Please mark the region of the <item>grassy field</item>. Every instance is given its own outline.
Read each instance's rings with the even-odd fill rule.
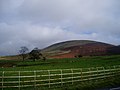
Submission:
[[[40,70],[61,69],[67,69],[82,68],[99,67],[107,67],[116,65],[120,65],[120,55],[116,55],[114,56],[101,56],[85,57],[77,58],[61,59],[47,59],[46,61],[40,60],[38,60],[35,62],[31,60],[24,60],[26,61],[18,60],[0,60],[0,66],[1,64],[0,71],[27,71]],[[56,90],[93,90],[97,88],[108,87],[120,86],[120,78],[118,75],[117,78],[112,78],[104,80],[100,80],[98,83],[98,81],[90,82],[84,82],[72,85],[72,86],[67,85],[63,87],[57,88],[51,88],[51,89],[49,88],[41,89],[44,90],[54,90],[52,89]],[[11,64],[14,66],[10,67],[1,67],[4,66],[6,64]],[[27,87],[26,89],[24,90],[27,90]],[[30,90],[30,88],[28,88],[28,89]],[[39,88],[37,89],[39,90]],[[11,88],[10,90],[12,90]]]
[[[120,65],[120,55],[116,55],[118,56],[101,56],[87,57],[77,58],[61,59],[48,59],[45,61],[41,60],[37,60],[36,62],[29,60],[22,61],[18,60],[0,60],[0,64],[4,66],[4,64],[13,64],[13,66],[11,67],[2,67],[1,65],[0,70],[0,71],[5,70],[3,71],[10,70],[15,70],[19,71],[17,70],[21,71],[26,70],[24,71],[29,70],[39,70],[54,69],[63,69],[78,68],[84,68],[95,67],[99,67],[101,66],[106,67],[116,65]]]

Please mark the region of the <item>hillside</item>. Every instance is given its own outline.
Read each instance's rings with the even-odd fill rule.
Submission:
[[[67,41],[54,44],[42,50],[42,54],[43,53],[49,57],[54,58],[73,58],[79,56],[94,56],[107,55],[110,48],[115,47],[115,46],[110,44],[99,42],[87,40],[74,40],[70,41]]]
[[[39,51],[47,58],[72,58],[84,56],[97,56],[112,55],[120,55],[120,45],[118,46],[113,45],[101,42],[86,40],[71,40],[73,41],[68,41],[56,43],[49,46]],[[17,60],[22,58],[18,55],[14,55],[16,56],[8,56],[0,57],[0,60]]]
[[[47,52],[55,50],[59,50],[65,48],[75,46],[82,45],[90,43],[94,43],[96,41],[83,40],[71,40],[73,41],[68,41],[57,43],[47,47],[48,48],[44,48],[43,51]]]

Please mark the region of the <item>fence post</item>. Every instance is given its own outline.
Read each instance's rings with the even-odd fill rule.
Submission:
[[[105,69],[106,68],[102,67],[103,69],[104,75],[105,77]]]
[[[112,71],[110,66],[108,67],[109,75],[107,75],[111,77]],[[107,78],[108,78],[108,77],[107,76]]]
[[[20,90],[20,71],[18,72],[19,74],[19,90]]]
[[[114,74],[116,74],[116,66],[112,66],[114,67]]]
[[[2,90],[4,89],[4,70],[2,73]]]
[[[63,85],[62,76],[62,70],[60,70],[61,72],[61,87]]]
[[[82,72],[82,67],[81,70],[81,81],[83,81]]]
[[[110,76],[112,76],[112,70],[111,66],[109,67],[110,71]]]
[[[89,67],[89,78],[88,78],[90,82],[91,74],[91,69]]]
[[[97,76],[98,78],[98,67],[96,67],[97,71]],[[98,81],[97,79],[95,80]]]
[[[105,69],[106,68],[102,67],[104,75],[104,80],[105,78]]]
[[[72,85],[73,83],[73,69],[71,69],[72,77]]]
[[[118,75],[120,75],[120,65],[118,65]]]
[[[36,71],[34,71],[34,89],[36,90]]]
[[[48,70],[49,80],[49,89],[50,87],[50,70]]]

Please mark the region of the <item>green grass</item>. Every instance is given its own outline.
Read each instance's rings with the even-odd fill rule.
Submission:
[[[99,89],[104,88],[112,88],[116,86],[119,86],[120,84],[120,76],[117,76],[117,78],[112,77],[114,78],[112,78],[102,79],[90,81],[79,82],[73,83],[73,86],[70,82],[70,84],[64,84],[62,87],[59,85],[52,86],[51,88],[48,88],[48,84],[46,87],[36,87],[36,89],[33,87],[35,86],[31,87],[21,88],[21,90],[98,90],[99,87]],[[3,90],[18,90],[18,88],[6,88]]]
[[[19,71],[17,70],[21,71],[26,70],[24,71],[31,70],[39,70],[54,69],[60,69],[75,68],[83,68],[94,67],[98,67],[102,66],[106,67],[116,65],[120,65],[120,55],[116,55],[118,56],[101,56],[87,57],[77,58],[61,59],[47,59],[46,61],[38,60],[36,62],[28,60],[24,61],[6,60],[0,60],[0,63],[12,63],[16,66],[14,67],[8,67],[8,68],[6,67],[2,68],[1,66],[0,71],[4,70],[4,71],[8,70],[6,71],[15,70]]]
[[[14,67],[3,67],[5,68],[0,67],[0,71],[27,71],[40,70],[57,69],[64,69],[77,68],[81,68],[98,67],[102,67],[100,66],[107,67],[116,65],[120,65],[120,55],[117,55],[113,56],[101,56],[87,57],[77,58],[61,59],[47,59],[46,61],[38,60],[35,62],[30,60],[22,61],[18,60],[20,61],[14,60],[0,60],[0,63],[12,63],[16,66]],[[119,86],[120,84],[120,76],[119,78],[117,77],[118,78],[113,78],[112,80],[112,78],[105,80],[102,81],[102,80],[98,82],[92,81],[94,82],[84,82],[75,84],[72,86],[70,86],[64,85],[64,87],[56,88],[44,88],[39,90],[51,90],[55,89],[53,90],[93,90],[97,88],[106,87],[111,87],[117,85]],[[32,90],[34,88],[29,88],[24,90]],[[38,87],[38,90],[40,89]],[[9,90],[8,88],[7,90]],[[11,88],[10,90],[12,90]]]

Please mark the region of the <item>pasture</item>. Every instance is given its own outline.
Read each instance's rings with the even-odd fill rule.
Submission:
[[[20,87],[26,86],[23,84],[32,85],[32,90],[33,89],[35,89],[37,87],[37,89],[44,90],[50,89],[53,90],[75,90],[79,89],[84,90],[88,90],[88,88],[92,90],[97,88],[106,87],[112,87],[118,85],[119,87],[120,83],[120,68],[120,56],[118,55],[116,56],[103,56],[85,57],[78,58],[60,59],[47,59],[46,61],[38,60],[35,62],[31,60],[27,60],[23,61],[19,60],[0,60],[0,65],[1,65],[0,69],[1,73],[0,72],[1,77],[1,81],[6,82],[5,86],[6,85],[11,85],[10,81],[11,82],[13,82],[13,84],[18,85],[15,83],[18,83]],[[38,86],[41,84],[42,85],[46,84],[44,85],[46,86],[41,89]],[[22,90],[31,89],[31,88],[28,87],[26,88],[19,89]],[[11,90],[11,88],[8,89],[4,88],[2,89],[5,90]],[[14,79],[9,78],[10,75],[13,75],[10,77],[14,77]],[[51,84],[55,84],[52,88],[51,85]],[[18,88],[13,88],[16,90],[18,90],[19,86]],[[4,86],[4,83],[1,82],[1,86],[3,84]],[[56,85],[56,82],[57,83],[61,85]],[[9,83],[6,81],[10,80]],[[40,79],[41,77],[42,79],[42,80]],[[82,73],[81,71],[82,68]],[[40,72],[43,71],[42,73]],[[42,81],[41,83],[39,82]]]
[[[56,69],[63,69],[78,68],[82,68],[97,67],[107,67],[116,65],[120,65],[120,56],[118,55],[114,56],[98,56],[88,57],[74,58],[58,59],[47,59],[46,61],[40,60],[35,61],[35,62],[31,60],[24,60],[26,61],[18,60],[0,60],[0,71],[19,71],[17,70],[21,71],[36,70],[41,70]]]

